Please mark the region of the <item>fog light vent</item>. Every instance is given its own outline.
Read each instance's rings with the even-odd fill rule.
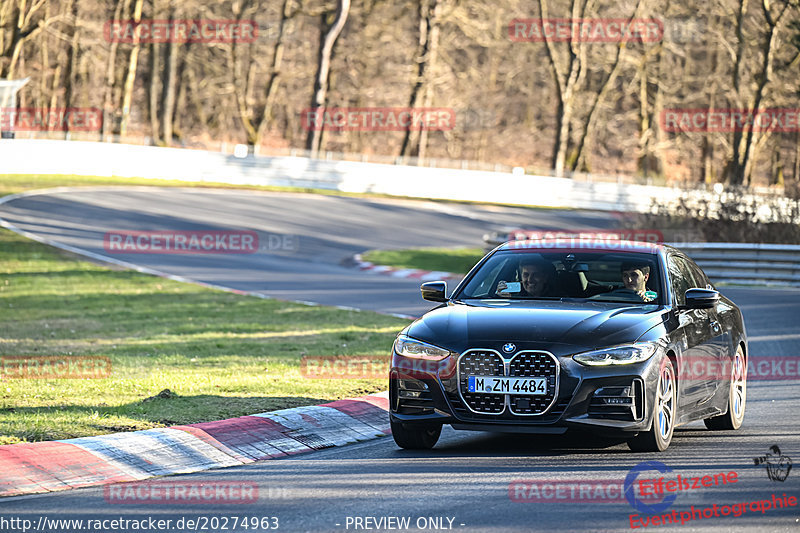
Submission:
[[[643,400],[643,383],[637,378],[633,378],[629,385],[623,385],[607,386],[599,388],[595,391],[591,400],[588,414],[593,417],[632,421],[641,420],[644,411]]]

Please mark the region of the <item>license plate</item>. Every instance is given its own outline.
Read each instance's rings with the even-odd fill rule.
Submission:
[[[526,377],[506,377],[484,376],[468,376],[467,388],[468,392],[479,393],[505,394],[520,395],[543,395],[547,394],[547,378],[539,377],[530,378]]]

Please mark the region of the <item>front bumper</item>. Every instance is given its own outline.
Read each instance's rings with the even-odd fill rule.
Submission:
[[[656,387],[660,364],[665,356],[661,350],[644,362],[627,365],[597,366],[587,367],[576,362],[569,356],[556,356],[544,350],[519,350],[512,357],[501,356],[501,362],[489,356],[477,366],[484,369],[496,361],[495,370],[488,375],[508,375],[508,365],[503,373],[501,364],[509,365],[521,352],[543,354],[539,359],[522,359],[510,376],[547,377],[554,396],[537,403],[534,396],[478,395],[465,393],[463,370],[473,368],[463,364],[463,357],[473,349],[438,361],[423,361],[393,354],[390,376],[390,418],[407,423],[435,423],[450,424],[456,429],[470,429],[486,431],[534,433],[562,433],[571,428],[585,429],[607,436],[629,436],[649,429],[652,422]],[[544,364],[551,359],[554,364]],[[487,350],[500,355],[498,351]]]

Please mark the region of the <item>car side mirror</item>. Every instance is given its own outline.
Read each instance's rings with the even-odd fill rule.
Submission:
[[[446,281],[433,281],[424,283],[420,287],[422,298],[429,301],[436,302],[443,302],[447,301],[446,292]]]
[[[715,307],[719,301],[720,295],[718,291],[709,289],[695,288],[691,288],[686,291],[685,296],[685,304],[679,308],[684,309],[710,309]]]

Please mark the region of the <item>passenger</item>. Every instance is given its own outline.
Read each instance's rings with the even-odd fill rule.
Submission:
[[[535,258],[523,258],[520,262],[518,269],[518,275],[521,285],[521,290],[517,293],[512,293],[504,292],[508,286],[508,282],[504,281],[499,282],[497,288],[497,295],[502,297],[523,296],[537,297],[544,296],[558,296],[556,284],[557,277],[555,267],[549,262]]]

